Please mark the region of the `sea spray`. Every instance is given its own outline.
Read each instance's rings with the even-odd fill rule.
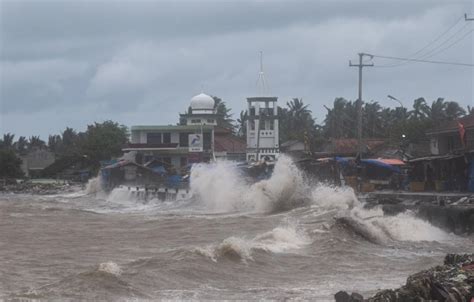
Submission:
[[[241,176],[233,163],[225,161],[220,161],[210,164],[200,164],[193,166],[190,177],[191,181],[191,189],[192,195],[196,197],[210,210],[220,212],[225,212],[234,211],[247,207],[243,205],[242,194],[247,189],[243,181]]]
[[[311,191],[312,204],[326,209],[334,209],[347,210],[351,209],[355,207],[360,207],[361,203],[358,199],[353,189],[350,187],[345,186],[343,187],[330,186],[321,184],[317,184]]]
[[[198,198],[200,202],[204,203],[209,209],[217,212],[236,211],[245,211],[268,212],[283,210],[287,210],[301,204],[301,202],[306,196],[306,187],[302,173],[299,170],[289,157],[284,156],[280,156],[275,166],[273,173],[269,179],[250,184],[245,183],[241,174],[233,163],[222,161],[216,163],[196,165],[191,172],[191,190],[194,196]]]
[[[99,176],[89,179],[85,189],[85,193],[88,194],[95,194],[103,191],[102,187],[102,183],[101,178],[102,177]]]

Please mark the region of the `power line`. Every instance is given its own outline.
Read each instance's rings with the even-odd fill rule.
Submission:
[[[387,59],[405,61],[409,61],[426,63],[439,64],[449,65],[466,66],[472,67],[474,64],[457,62],[436,61],[430,60],[415,59],[411,58],[407,58],[391,56],[376,55],[370,54],[365,54],[376,58],[378,58]]]
[[[472,33],[474,30],[471,30],[467,32],[459,39],[450,44],[446,47],[428,56],[421,57],[424,59],[427,58],[430,58],[442,52],[443,52],[448,49],[462,41],[465,37]]]
[[[419,50],[412,54],[408,56],[409,58],[420,59],[424,58],[427,55],[438,49],[453,38],[466,27],[467,24],[457,31],[447,39],[442,42],[442,43],[430,50],[426,53],[419,56],[416,56],[437,42],[445,35],[453,29],[459,22],[465,18],[466,17],[462,16],[461,17],[457,19],[455,23],[454,23],[446,30],[439,35],[434,39],[432,40],[426,45]],[[408,62],[403,62],[398,64],[386,65],[376,66],[374,67],[381,68],[396,67],[410,63]]]
[[[466,28],[469,24],[467,23],[457,31],[450,37],[434,48],[428,52],[417,58],[418,59],[423,59],[428,57],[432,57],[430,56],[433,52],[435,54],[440,53],[436,51],[439,49],[443,46],[450,41]],[[462,36],[461,40],[468,34],[472,32],[472,29],[469,33],[469,31],[463,36]]]

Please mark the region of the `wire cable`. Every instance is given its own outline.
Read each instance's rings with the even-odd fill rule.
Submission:
[[[428,60],[416,59],[399,57],[378,55],[368,54],[369,55],[375,58],[389,59],[392,60],[408,61],[417,62],[427,63],[438,64],[448,65],[467,66],[472,67],[474,64],[458,62],[437,61],[432,60]]]
[[[440,44],[426,53],[419,56],[417,55],[419,54],[440,40],[443,36],[449,32],[462,20],[464,20],[464,16],[461,16],[461,17],[457,19],[455,23],[454,23],[446,30],[439,35],[434,39],[432,40],[426,45],[424,47],[408,56],[408,58],[419,59],[423,59],[425,56],[430,54],[438,49],[443,45],[448,42],[453,38],[467,26],[469,24],[466,24],[457,31],[447,39],[445,40]],[[373,66],[377,68],[382,68],[397,67],[402,65],[409,64],[409,62],[404,62],[395,64],[387,65],[383,65]]]

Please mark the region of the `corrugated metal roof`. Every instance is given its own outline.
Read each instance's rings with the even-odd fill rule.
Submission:
[[[204,126],[198,125],[134,125],[136,126],[131,126],[131,131],[147,130],[156,131],[195,131],[199,130],[200,132],[201,126],[203,130],[212,130],[214,126],[210,125],[202,125]]]

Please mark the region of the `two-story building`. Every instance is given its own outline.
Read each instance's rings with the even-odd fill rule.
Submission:
[[[421,158],[417,158],[410,161],[413,168],[412,173],[412,180],[419,186],[419,190],[458,191],[469,191],[474,192],[474,113],[455,120],[447,121],[438,125],[431,129],[426,133],[430,140],[430,148],[431,156]]]
[[[207,162],[216,157],[227,158],[227,156],[233,159],[245,157],[245,149],[241,140],[233,135],[230,131],[224,131],[218,127],[218,120],[219,116],[216,111],[214,99],[209,95],[202,93],[193,97],[190,104],[189,111],[185,114],[181,114],[181,119],[185,120],[185,125],[139,125],[131,127],[131,137],[130,144],[123,149],[124,152],[136,152],[135,161],[139,164],[145,165],[150,162],[161,164],[168,169],[171,168],[178,172],[187,168],[190,163]]]

